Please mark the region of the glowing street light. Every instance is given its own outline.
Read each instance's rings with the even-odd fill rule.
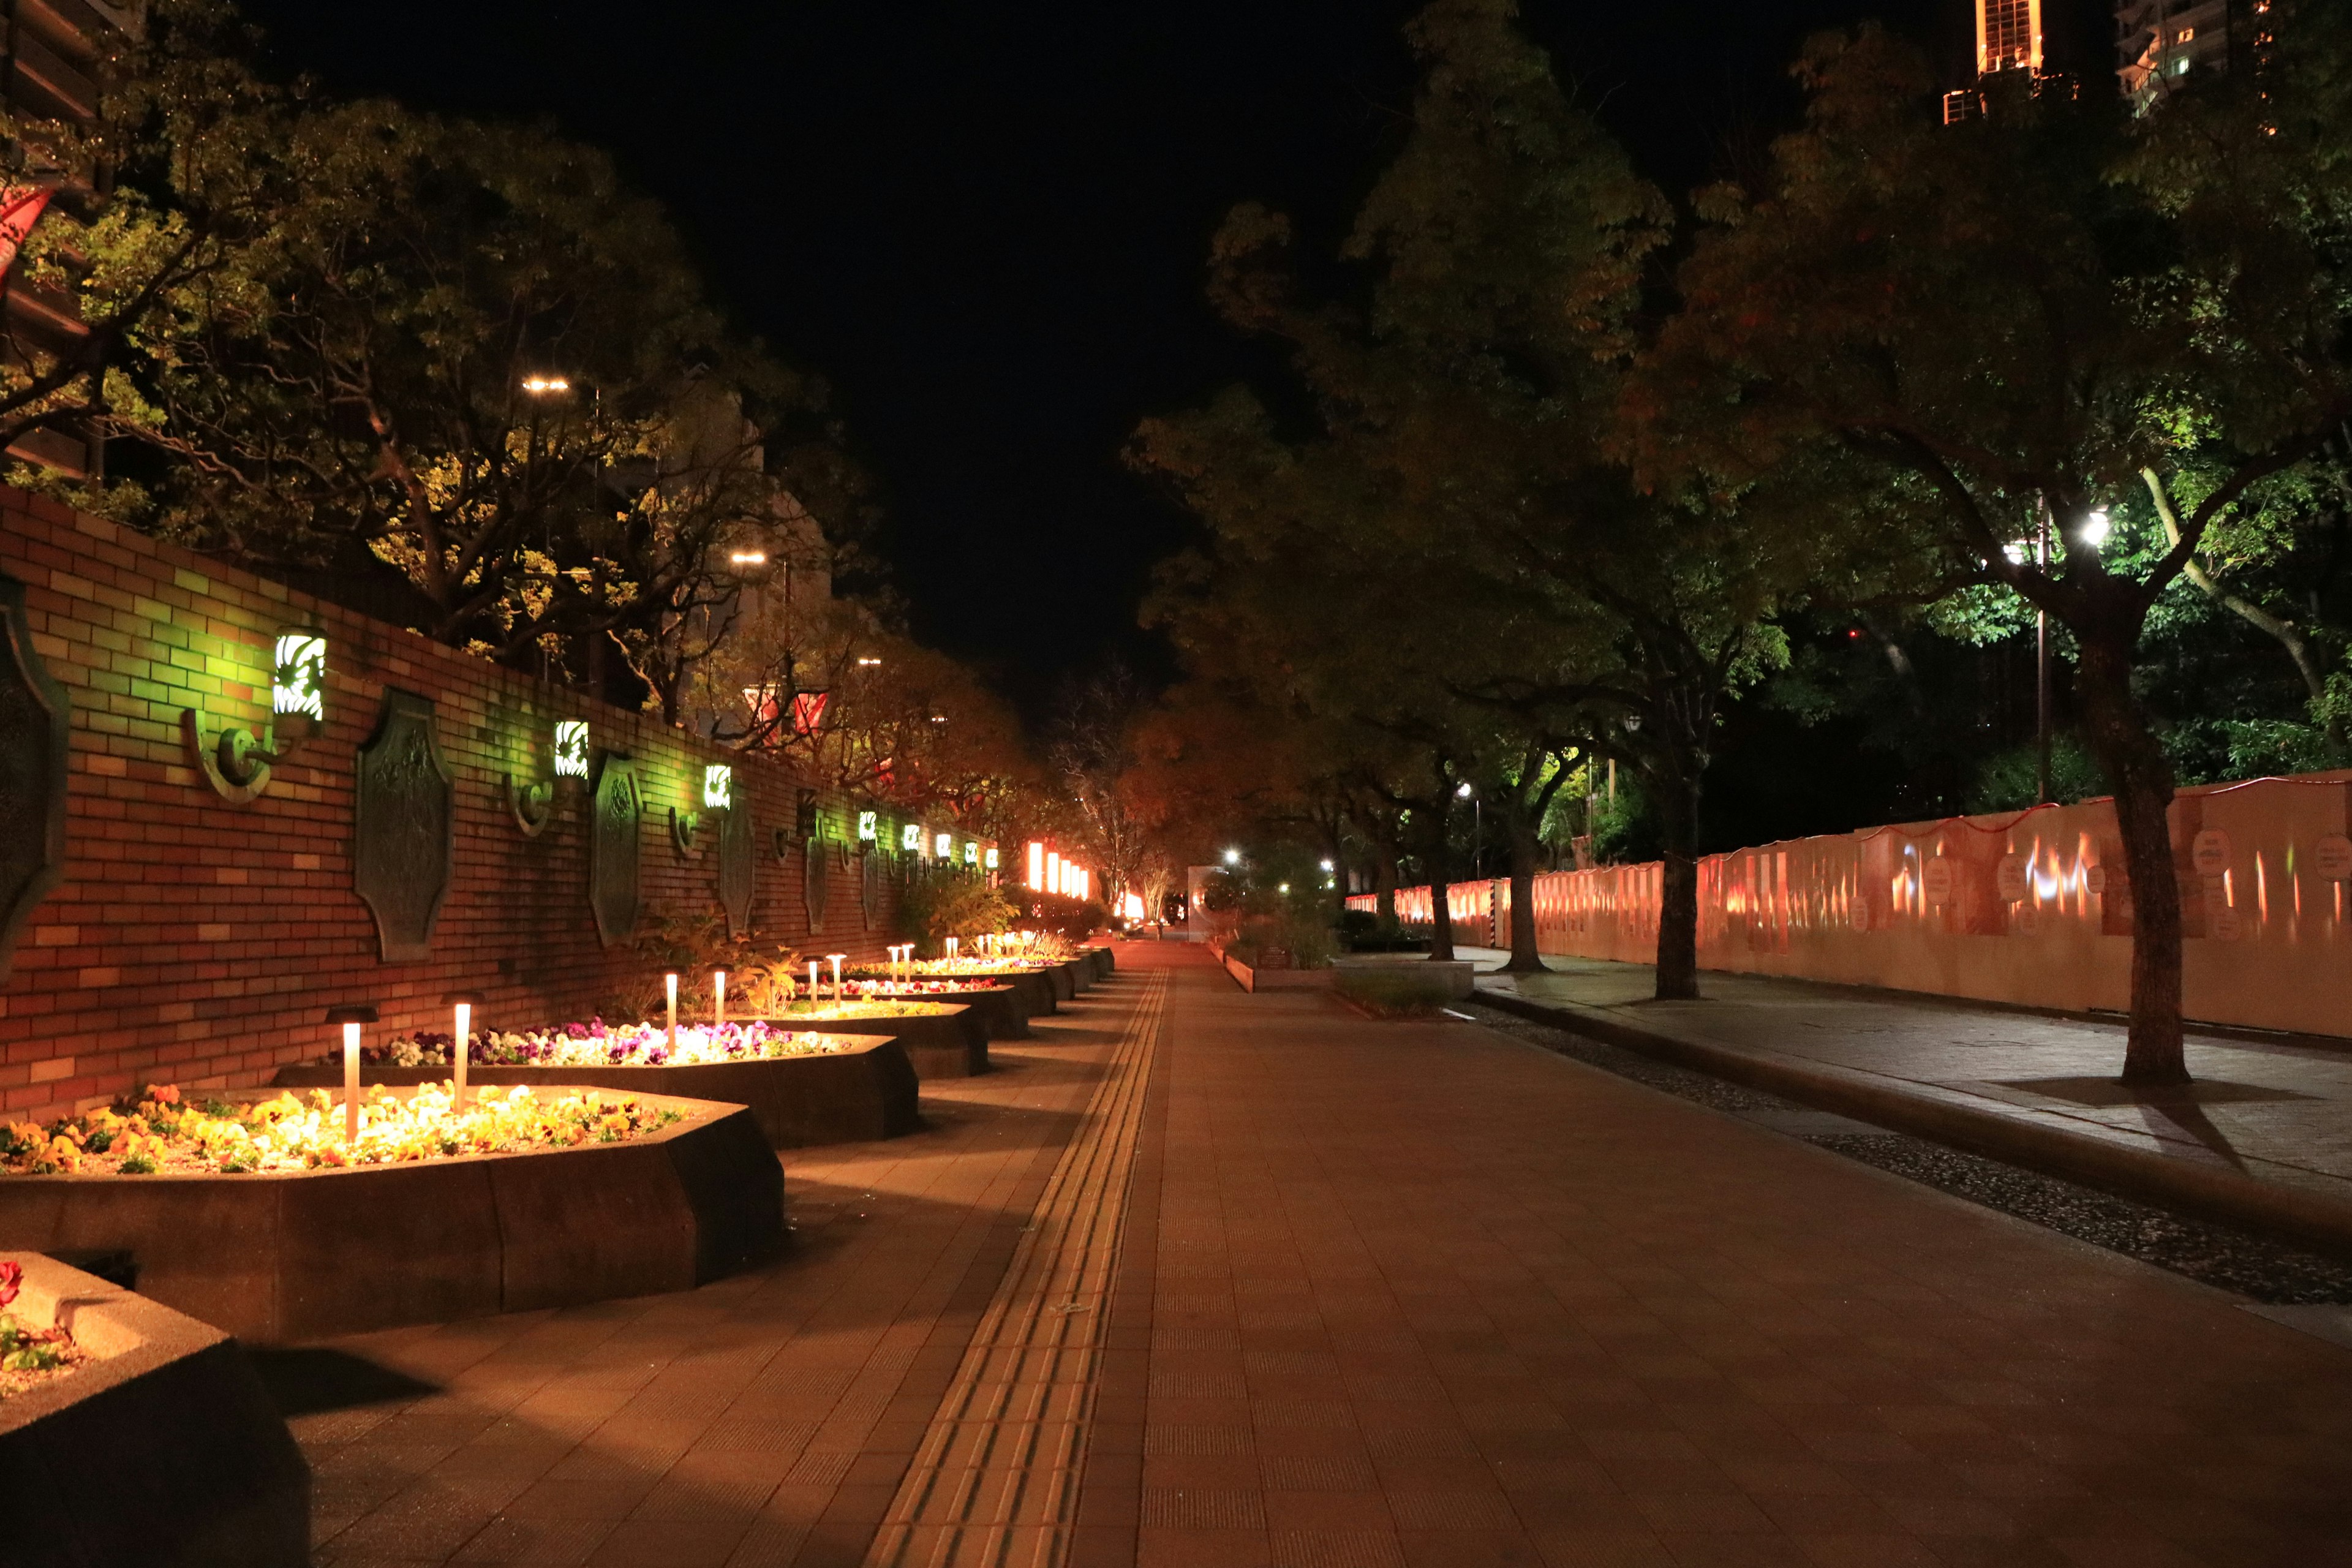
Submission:
[[[2108,513],[2102,508],[2089,513],[2079,531],[2081,542],[2094,550],[2100,548],[2110,535],[2111,522]]]
[[[571,385],[567,378],[558,375],[533,374],[523,378],[520,388],[528,395],[536,397],[561,395],[571,391]]]
[[[1223,854],[1224,863],[1229,866],[1237,866],[1241,859],[1241,853],[1238,848],[1227,848]]]

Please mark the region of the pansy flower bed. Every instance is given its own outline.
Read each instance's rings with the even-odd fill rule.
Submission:
[[[679,1024],[674,1051],[666,1026],[651,1024],[613,1026],[596,1018],[544,1030],[470,1030],[467,1061],[478,1066],[548,1068],[645,1066],[694,1066],[831,1054],[861,1048],[868,1043],[863,1038],[823,1034],[755,1020],[721,1026]],[[363,1066],[427,1068],[452,1066],[453,1036],[447,1031],[415,1031],[381,1045],[362,1047]],[[826,1016],[822,1011],[796,1016],[819,1023]]]
[[[572,1092],[542,1098],[527,1087],[482,1089],[458,1110],[445,1089],[426,1084],[404,1096],[378,1085],[364,1092],[357,1141],[347,1141],[341,1099],[320,1089],[299,1099],[291,1092],[240,1102],[187,1097],[172,1086],[152,1086],[103,1109],[43,1125],[16,1122],[0,1131],[0,1174],[213,1175],[383,1164],[461,1155],[517,1152],[622,1142],[659,1130],[681,1119],[683,1112],[623,1093]]]
[[[13,1260],[0,1260],[0,1401],[68,1373],[94,1357],[75,1343],[68,1331],[58,1328],[41,1329],[22,1323],[8,1309],[15,1302],[23,1281],[23,1266]]]

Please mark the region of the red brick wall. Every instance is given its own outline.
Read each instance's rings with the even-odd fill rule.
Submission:
[[[735,757],[646,717],[593,701],[43,500],[0,488],[0,570],[24,583],[36,650],[73,700],[67,878],[19,933],[11,975],[0,986],[0,1114],[54,1114],[147,1080],[226,1088],[265,1082],[277,1067],[331,1044],[321,1013],[337,1002],[375,1003],[387,1028],[447,1024],[441,996],[458,988],[486,992],[483,1022],[520,1027],[581,1016],[648,965],[625,947],[600,948],[587,898],[584,784],[563,780],[554,819],[536,839],[520,831],[506,800],[509,770],[546,777],[553,721],[587,718],[593,748],[634,754],[645,803],[641,931],[656,910],[718,910],[715,832],[699,859],[682,858],[669,842],[668,806],[698,806],[704,763],[735,762],[735,799],[755,814],[755,925],[762,935],[806,952],[879,956],[890,914],[866,927],[854,861],[833,857],[825,927],[812,938],[803,909],[800,852],[777,859],[772,830],[795,826],[797,781],[781,766]],[[375,728],[387,686],[433,699],[438,742],[457,784],[457,867],[426,961],[381,963],[373,919],[352,888],[353,754]],[[179,737],[181,710],[197,705],[207,732],[267,723],[273,637],[283,625],[321,625],[330,643],[325,724],[250,805],[229,805],[191,763]],[[832,795],[820,799],[828,835],[854,837],[854,806]]]

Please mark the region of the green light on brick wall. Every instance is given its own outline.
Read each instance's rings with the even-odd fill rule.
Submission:
[[[919,853],[922,846],[923,830],[919,824],[908,824],[903,828],[901,837],[901,848],[908,853]]]
[[[277,637],[272,683],[272,711],[280,715],[300,714],[322,721],[327,644],[324,636],[312,631],[286,631]]]
[[[731,806],[731,766],[725,764],[709,764],[704,770],[702,798],[705,808],[724,809]]]
[[[979,847],[975,842],[967,841],[963,847],[963,861],[966,866],[976,867],[979,862]]]
[[[875,841],[878,836],[878,813],[872,811],[861,811],[857,819],[857,836],[860,841]]]

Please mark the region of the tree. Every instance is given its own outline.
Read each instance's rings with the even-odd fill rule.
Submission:
[[[761,443],[786,424],[820,419],[824,389],[730,336],[658,207],[624,189],[604,155],[537,132],[421,116],[383,101],[290,108],[278,116],[276,153],[302,195],[247,247],[239,271],[173,287],[151,319],[132,375],[141,391],[107,425],[173,458],[160,528],[256,563],[355,570],[381,562],[398,572],[419,630],[502,659],[562,659],[574,646],[618,633],[673,718],[677,686],[728,585],[713,579],[713,551],[730,530],[771,513],[787,475],[770,473]]]
[[[310,189],[296,162],[285,156],[286,100],[247,69],[236,47],[234,13],[212,0],[154,0],[135,30],[110,30],[96,72],[107,84],[93,125],[41,118],[16,105],[0,106],[0,140],[8,180],[52,191],[50,204],[23,245],[11,282],[66,304],[78,327],[56,341],[17,338],[0,360],[0,446],[46,432],[94,427],[142,405],[139,384],[124,369],[161,337],[168,337],[172,301],[216,290],[235,293],[250,287],[251,247],[299,205]],[[65,487],[75,502],[117,512],[137,512],[145,499],[136,485]],[[18,464],[10,481],[41,489],[60,488],[54,477]]]
[[[2339,7],[2279,3],[2276,63],[2171,100],[2136,122],[2111,103],[2029,93],[2023,77],[1993,84],[1985,116],[1955,128],[1937,124],[1932,79],[1917,53],[1874,28],[1814,40],[1798,68],[1810,95],[1805,128],[1776,143],[1765,188],[1706,194],[1714,225],[1678,275],[1684,303],[1627,398],[1634,447],[1647,479],[1839,539],[1844,549],[1896,558],[1920,597],[1971,583],[2010,591],[2049,615],[2072,637],[2085,738],[2115,793],[2135,934],[2126,1082],[2184,1082],[2180,1010],[2182,907],[2167,824],[2173,770],[2133,682],[2136,654],[2153,604],[2227,520],[2313,454],[2352,408],[2344,348],[2347,26]],[[2135,573],[2084,527],[2092,511],[2152,482],[2173,516],[2167,545]],[[2047,529],[2057,540],[2046,559],[2031,545]]]

